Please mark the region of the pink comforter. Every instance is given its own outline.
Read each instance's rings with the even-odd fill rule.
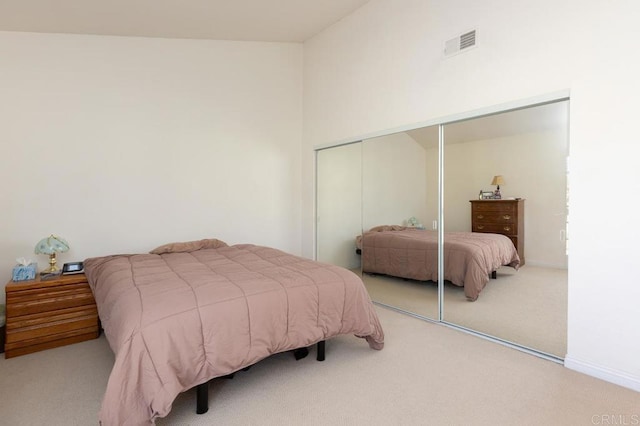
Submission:
[[[376,273],[424,281],[438,281],[438,257],[437,232],[396,226],[379,226],[367,232],[357,239],[357,246],[362,249],[362,272]],[[503,266],[510,266],[518,270],[520,260],[515,247],[509,238],[499,234],[460,232],[446,232],[444,236],[444,279],[464,288],[465,296],[470,300],[476,300],[479,294],[489,281],[490,274]]]
[[[94,293],[105,334],[115,355],[115,363],[110,376],[99,417],[103,425],[134,425],[154,423],[155,418],[167,416],[176,395],[213,378],[226,375],[253,364],[272,354],[307,346],[340,334],[352,334],[365,338],[373,349],[382,349],[384,336],[372,303],[359,277],[345,269],[290,255],[275,249],[251,245],[236,246],[163,254],[120,255],[86,259],[85,268],[89,283]]]

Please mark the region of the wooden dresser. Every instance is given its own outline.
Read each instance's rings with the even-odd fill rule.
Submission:
[[[85,274],[61,276],[51,280],[41,281],[39,275],[34,281],[10,282],[6,285],[6,332],[5,357],[9,358],[95,338],[99,336],[99,328],[96,304]]]
[[[471,200],[471,216],[472,232],[495,233],[506,235],[510,238],[516,248],[521,261],[520,266],[525,265],[524,238],[524,199],[518,200]]]

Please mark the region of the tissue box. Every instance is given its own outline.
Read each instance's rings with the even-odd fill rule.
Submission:
[[[26,266],[19,265],[14,267],[12,273],[12,281],[23,281],[36,279],[35,278],[37,270],[37,263],[32,263]]]

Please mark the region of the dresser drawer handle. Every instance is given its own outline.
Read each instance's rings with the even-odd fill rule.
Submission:
[[[503,219],[507,220],[511,219],[511,216],[507,214],[508,215],[504,215],[503,218]]]
[[[477,215],[477,217],[476,215],[477,219],[482,219],[485,217],[482,215]]]
[[[477,228],[481,230],[482,229],[484,229],[484,226],[482,225],[478,225]]]
[[[509,231],[512,229],[508,226],[506,226],[502,229],[505,231]]]

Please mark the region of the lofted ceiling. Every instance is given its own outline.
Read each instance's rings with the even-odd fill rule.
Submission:
[[[0,0],[0,31],[12,31],[128,36],[275,42],[303,42],[351,13],[370,0],[100,0]]]
[[[0,0],[0,31],[10,31],[102,35],[275,42],[303,42],[324,30],[366,4],[369,0],[103,0]],[[447,143],[458,143],[542,130],[542,127],[553,127],[565,122],[567,116],[566,105],[560,103],[465,121],[447,126]],[[406,132],[424,147],[436,147],[438,139],[438,126],[433,126]]]

